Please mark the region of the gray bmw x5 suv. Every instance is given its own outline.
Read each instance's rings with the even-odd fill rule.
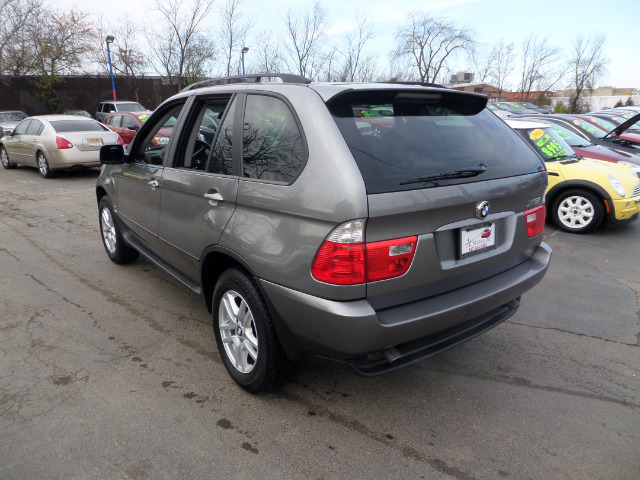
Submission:
[[[548,176],[541,159],[506,125],[487,109],[484,96],[424,85],[316,83],[291,75],[281,75],[278,83],[258,75],[197,83],[161,104],[125,151],[121,145],[105,146],[100,153],[103,168],[96,187],[101,235],[107,254],[116,263],[132,262],[141,253],[202,296],[211,314],[219,353],[232,378],[243,388],[253,393],[280,386],[290,378],[296,361],[312,359],[349,365],[363,375],[375,375],[409,365],[477,336],[512,316],[518,310],[521,295],[540,281],[548,268],[552,250],[542,241],[545,219],[544,194]],[[153,142],[160,130],[171,137],[167,143]]]

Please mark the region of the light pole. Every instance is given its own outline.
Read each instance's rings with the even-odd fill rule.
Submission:
[[[106,39],[108,58],[110,76],[113,96],[113,100],[116,101],[116,93],[113,73],[110,52],[110,44],[114,42],[115,37],[111,35],[107,35]]]
[[[246,82],[246,78],[244,78],[245,72],[245,67],[244,58],[245,54],[249,51],[249,48],[245,46],[245,47],[242,48],[242,66],[243,82]]]

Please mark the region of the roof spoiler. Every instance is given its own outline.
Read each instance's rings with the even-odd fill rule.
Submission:
[[[277,73],[264,73],[260,74],[251,74],[214,78],[209,79],[194,83],[181,90],[186,91],[211,86],[232,84],[235,83],[247,83],[274,82],[274,79],[279,79],[281,83],[291,83],[308,84],[312,81],[300,75]]]

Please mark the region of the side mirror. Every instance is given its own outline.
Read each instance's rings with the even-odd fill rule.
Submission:
[[[101,147],[100,152],[100,164],[123,164],[125,155],[123,145],[117,144],[115,145],[105,145]]]

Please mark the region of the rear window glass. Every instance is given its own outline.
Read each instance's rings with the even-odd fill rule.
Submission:
[[[3,112],[1,113],[0,114],[0,122],[6,122],[19,121],[23,120],[28,117],[25,113],[21,112]]]
[[[118,103],[117,106],[118,111],[123,111],[127,112],[136,111],[141,111],[146,109],[143,106],[138,103]]]
[[[528,174],[545,170],[541,160],[507,125],[484,107],[484,99],[451,92],[386,91],[348,92],[332,99],[328,106],[352,153],[363,176],[368,193],[381,193],[475,182]]]
[[[88,132],[97,131],[101,132],[108,129],[97,122],[92,120],[84,121],[86,120],[59,120],[50,122],[52,126],[57,133],[82,132]]]

